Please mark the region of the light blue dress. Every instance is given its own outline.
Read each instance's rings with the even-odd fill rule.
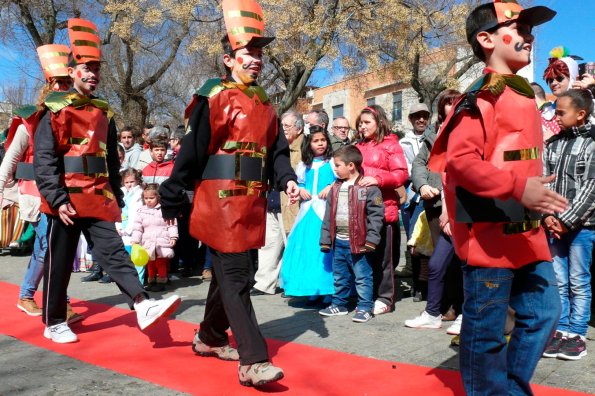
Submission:
[[[307,167],[301,162],[296,170],[299,186],[306,189],[311,195],[313,199],[302,202],[293,227],[289,235],[283,257],[280,277],[282,286],[286,295],[291,296],[311,296],[330,295],[334,294],[334,289],[332,265],[333,258],[331,253],[321,253],[319,243],[322,223],[326,207],[326,201],[318,198],[319,192],[334,182],[335,176],[330,161],[319,158],[315,158],[311,166]]]

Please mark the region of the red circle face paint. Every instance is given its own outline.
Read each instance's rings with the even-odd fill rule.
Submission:
[[[507,35],[503,35],[502,41],[503,39],[504,44],[508,45],[512,42],[512,38],[511,36],[506,34]]]
[[[241,57],[237,57],[236,59],[239,64],[242,65],[244,63],[244,59]]]
[[[82,77],[82,75],[81,71],[77,71],[77,77],[80,78]]]

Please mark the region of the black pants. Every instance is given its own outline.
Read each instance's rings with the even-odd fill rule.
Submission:
[[[237,344],[241,364],[246,365],[269,360],[266,342],[260,331],[251,301],[249,292],[253,282],[255,252],[249,251],[238,253],[223,253],[211,248],[213,263],[213,274],[207,298],[204,319],[200,326],[199,337],[201,341],[210,346],[217,347],[227,345],[229,341],[226,331],[230,326]]]
[[[48,215],[48,228],[47,232],[48,250],[45,256],[43,298],[43,322],[49,327],[66,321],[66,294],[72,270],[73,261],[81,231],[92,248],[93,256],[113,279],[124,294],[130,298],[130,306],[135,297],[145,293],[138,279],[137,273],[124,246],[121,238],[118,234],[113,223],[90,218],[76,218],[73,225],[66,226],[58,217]]]
[[[398,223],[385,223],[381,231],[381,240],[376,249],[373,266],[374,294],[374,298],[381,301],[391,307],[394,305],[395,295],[395,260],[397,263],[399,259],[400,239],[400,232]]]

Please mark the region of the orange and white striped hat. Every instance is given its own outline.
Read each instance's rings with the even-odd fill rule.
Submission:
[[[101,40],[99,36],[98,30],[95,24],[87,20],[76,18],[68,19],[68,31],[70,43],[72,50],[72,57],[71,62],[75,64],[82,64],[92,62],[101,62]]]
[[[37,50],[38,55],[45,77],[48,82],[53,78],[58,77],[68,77],[68,73],[67,69],[68,65],[68,57],[70,50],[68,46],[61,44],[50,44],[38,47]]]
[[[257,47],[261,48],[267,45],[275,39],[275,37],[263,37],[265,28],[262,9],[258,3],[254,0],[223,0],[222,5],[227,33],[232,49],[235,50],[245,47]]]

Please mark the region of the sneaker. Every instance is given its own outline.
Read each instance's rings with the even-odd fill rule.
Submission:
[[[362,310],[356,310],[356,311],[352,319],[353,322],[364,323],[369,321],[373,316],[371,312]]]
[[[102,279],[102,277],[103,277],[101,272],[93,272],[88,275],[82,278],[81,277],[81,282],[89,282],[98,281]]]
[[[32,298],[21,298],[23,299],[19,299],[16,306],[25,313],[30,316],[40,316],[42,315],[42,311],[36,303],[34,299]]]
[[[204,269],[202,272],[201,279],[204,281],[210,281],[212,278],[212,270],[210,269]]]
[[[68,302],[67,306],[67,310],[66,321],[68,325],[71,325],[78,322],[82,321],[85,317],[73,311],[72,307]]]
[[[461,327],[463,318],[462,314],[461,314],[456,317],[456,318],[452,325],[450,325],[447,329],[447,334],[452,335],[460,335]]]
[[[582,357],[587,355],[586,343],[580,335],[576,335],[573,337],[568,337],[564,343],[563,343],[557,356],[559,359],[568,360],[580,360]]]
[[[192,344],[192,348],[195,353],[203,357],[216,357],[219,359],[227,361],[239,361],[239,355],[237,350],[229,345],[230,344],[220,347],[212,347],[206,344],[199,339],[198,335],[198,331],[195,330],[195,335]]]
[[[555,333],[548,343],[542,356],[548,358],[553,358],[557,357],[560,351],[561,347],[565,344],[567,339],[562,332],[556,331]]]
[[[61,323],[56,325],[50,326],[45,328],[44,333],[44,338],[50,339],[54,342],[59,343],[71,343],[79,341],[77,335],[73,333],[66,322]]]
[[[383,302],[379,300],[376,300],[374,304],[373,314],[376,315],[380,315],[382,314],[389,313],[391,309],[388,305]]]
[[[414,319],[410,320],[406,320],[404,323],[406,327],[415,328],[423,328],[436,329],[441,328],[442,321],[441,319],[441,315],[435,316],[430,315],[424,310],[419,316]]]
[[[250,365],[239,365],[239,369],[238,371],[240,384],[244,386],[260,386],[268,383],[277,381],[283,378],[284,374],[282,369],[273,365],[269,362],[263,362],[259,363],[255,363]]]
[[[319,310],[320,315],[329,317],[332,316],[341,316],[346,315],[348,314],[348,310],[344,307],[331,304],[331,305],[326,308]]]
[[[156,323],[160,319],[168,316],[177,309],[181,302],[180,296],[173,295],[169,297],[161,300],[146,299],[139,303],[134,303],[134,308],[137,313],[137,319],[140,329],[144,330]]]

